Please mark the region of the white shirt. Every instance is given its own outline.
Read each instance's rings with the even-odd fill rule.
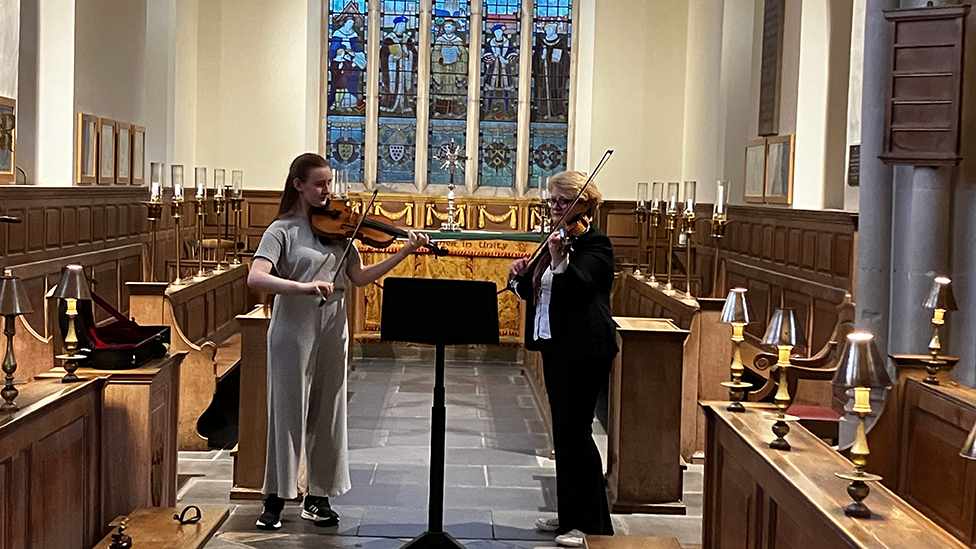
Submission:
[[[569,260],[567,255],[555,268],[547,267],[541,278],[540,287],[541,294],[538,302],[536,305],[536,312],[534,322],[534,340],[551,339],[551,334],[549,318],[549,308],[551,297],[553,275],[564,273],[567,269]]]

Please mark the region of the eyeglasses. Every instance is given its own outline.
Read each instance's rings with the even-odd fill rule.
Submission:
[[[573,201],[573,199],[567,198],[558,198],[560,199],[549,198],[548,203],[551,208],[557,205],[561,207],[568,207]]]

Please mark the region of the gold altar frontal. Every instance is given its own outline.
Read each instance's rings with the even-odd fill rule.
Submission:
[[[380,337],[383,283],[387,277],[481,280],[494,282],[499,291],[498,301],[500,344],[519,345],[523,342],[524,303],[510,292],[505,291],[510,265],[516,259],[530,256],[534,250],[540,237],[539,233],[502,233],[468,231],[461,233],[427,233],[441,246],[449,250],[450,254],[439,258],[428,252],[420,251],[398,265],[379,281],[357,290],[351,302],[350,316],[355,338],[359,342],[378,341]],[[416,315],[419,321],[429,315],[448,315],[460,322],[465,320],[466,311],[452,305],[452,296],[416,296]],[[365,246],[359,248],[364,266],[382,261],[402,248],[401,242],[382,249]]]

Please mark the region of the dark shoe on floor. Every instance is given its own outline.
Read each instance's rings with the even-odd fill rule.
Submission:
[[[300,516],[304,519],[314,521],[317,526],[329,527],[339,525],[339,515],[331,508],[328,497],[320,497],[307,495],[304,500],[303,510]]]
[[[284,506],[284,500],[280,498],[275,494],[270,494],[264,501],[264,510],[256,522],[257,528],[265,530],[276,530],[281,528],[280,516]]]

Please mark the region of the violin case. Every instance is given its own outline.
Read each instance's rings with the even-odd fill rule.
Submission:
[[[79,363],[79,367],[107,370],[121,370],[137,368],[148,361],[166,356],[170,341],[170,326],[142,326],[127,318],[95,293],[91,291],[92,300],[80,300],[77,305],[79,313],[75,320],[79,347],[78,353],[87,357]],[[94,320],[93,303],[109,313],[115,320],[109,324],[97,326]],[[62,340],[67,335],[68,321],[66,304],[62,301],[59,306],[58,319]]]

